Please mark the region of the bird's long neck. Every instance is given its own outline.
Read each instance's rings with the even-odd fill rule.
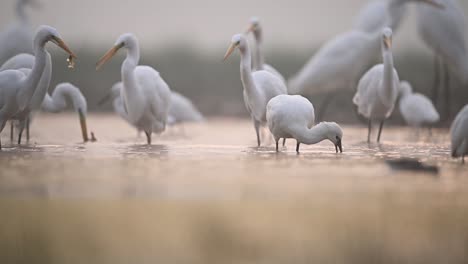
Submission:
[[[315,126],[311,128],[303,127],[295,129],[296,131],[296,135],[294,135],[296,139],[297,140],[301,143],[308,144],[315,144],[327,139],[326,134],[326,129],[324,123],[320,123]]]
[[[122,65],[121,72],[122,76],[123,88],[122,95],[124,106],[130,119],[135,121],[139,119],[144,111],[146,106],[142,103],[146,101],[140,86],[137,82],[135,72],[139,62],[139,57],[140,57],[138,45],[134,44],[127,48],[127,56]]]
[[[250,97],[259,95],[258,94],[257,88],[256,86],[253,78],[251,64],[251,54],[247,45],[245,47],[241,47],[240,50],[241,56],[240,67],[240,71],[241,79],[244,89]]]
[[[67,107],[67,103],[66,98],[69,98],[71,101],[75,110],[81,109],[85,114],[87,110],[86,102],[79,90],[75,87],[69,83],[62,83],[57,86],[53,92],[52,96],[46,95],[43,102],[42,107],[45,111],[52,112],[59,112],[63,110]]]
[[[25,3],[23,1],[19,0],[18,0],[16,4],[16,13],[19,21],[23,23],[27,23],[28,22],[28,18],[25,11]]]
[[[264,59],[262,51],[262,38],[261,31],[254,35],[256,40],[255,51],[254,70],[263,70],[264,68]]]
[[[35,92],[37,87],[45,68],[46,64],[47,56],[51,56],[45,49],[46,40],[40,39],[35,38],[34,43],[34,49],[35,59],[34,64],[32,70],[29,75],[25,78],[24,82],[23,89],[19,91],[18,96],[18,100],[19,106],[21,110],[25,109],[30,102]]]
[[[382,100],[391,103],[396,96],[397,90],[395,86],[394,88],[394,69],[392,52],[389,50],[384,50],[383,52],[383,56],[384,70],[382,84]]]
[[[51,79],[52,69],[51,55],[47,52],[46,53],[46,64],[36,89],[34,93],[30,103],[30,107],[32,110],[36,110],[40,108],[43,102],[49,88]]]

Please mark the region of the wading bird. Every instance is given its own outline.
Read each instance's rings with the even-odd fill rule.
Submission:
[[[122,62],[121,73],[122,81],[123,85],[121,94],[123,106],[129,122],[139,130],[144,131],[146,135],[148,144],[151,144],[151,139],[152,133],[160,133],[165,130],[169,109],[171,96],[171,92],[169,87],[156,70],[148,66],[139,66],[140,53],[137,39],[133,34],[127,33],[120,36],[113,47],[98,61],[96,69],[98,69],[116,54],[120,48],[125,48],[127,51],[126,59]]]
[[[43,111],[56,113],[60,112],[67,107],[66,98],[70,99],[79,116],[80,123],[83,140],[84,142],[88,141],[86,118],[87,108],[86,100],[78,88],[69,83],[64,83],[57,85],[51,97],[47,92],[49,86],[52,73],[51,71],[52,67],[50,59],[48,55],[46,62],[46,66],[36,89],[27,109],[16,116],[15,119],[19,119],[19,127],[18,144],[21,143],[21,138],[24,127],[26,127],[26,137],[28,141],[30,133],[29,129],[32,113],[42,108]],[[0,70],[11,69],[32,68],[34,64],[34,56],[27,54],[19,54],[8,60],[0,69]],[[13,139],[13,121],[11,124],[11,139]]]
[[[453,73],[458,80],[465,85],[468,84],[468,48],[466,44],[466,23],[462,8],[457,0],[438,0],[446,7],[442,9],[435,9],[420,5],[417,9],[417,25],[420,36],[425,43],[434,53],[434,69],[435,73],[433,90],[431,96],[436,105],[439,97],[438,92],[442,77],[442,69],[445,73],[445,81],[442,81],[445,92],[443,112],[442,116],[446,119],[450,118],[451,113],[450,106],[450,73]],[[443,69],[440,68],[442,63]]]
[[[380,64],[373,67],[362,77],[358,85],[357,91],[353,99],[354,104],[358,107],[358,113],[365,117],[369,120],[368,133],[368,142],[370,142],[372,120],[381,121],[377,138],[377,142],[380,142],[380,137],[384,122],[392,114],[398,94],[399,86],[399,79],[397,71],[393,68],[392,41],[392,30],[389,28],[384,28],[381,34],[382,37],[381,44],[383,60],[383,64]]]
[[[286,84],[286,81],[282,75],[275,68],[268,64],[264,63],[264,56],[262,50],[263,39],[262,28],[259,19],[256,17],[252,17],[250,20],[250,24],[247,30],[247,34],[251,32],[253,33],[255,40],[255,44],[253,64],[253,70],[256,71],[261,70],[265,70],[273,74],[279,78]],[[287,91],[284,92],[287,93]]]
[[[343,133],[339,125],[333,122],[322,122],[314,126],[315,115],[314,114],[314,108],[310,101],[299,95],[279,95],[270,100],[267,106],[267,118],[268,126],[275,139],[276,145],[276,150],[278,153],[278,143],[281,138],[293,138],[297,140],[296,151],[299,154],[299,147],[301,143],[306,144],[315,144],[328,139],[335,145],[336,152],[342,152],[342,141]]]
[[[426,125],[430,126],[438,122],[440,118],[439,114],[432,103],[430,99],[423,95],[419,93],[414,93],[412,87],[409,82],[403,80],[400,84],[400,96],[399,109],[406,123],[411,126],[419,129],[421,126]]]
[[[15,22],[7,27],[5,30],[0,33],[0,65],[13,56],[22,53],[26,53],[33,54],[33,42],[34,32],[31,26],[25,9],[28,5],[33,7],[37,6],[37,2],[34,0],[16,0],[16,14],[17,18]]]
[[[457,115],[451,126],[451,154],[453,158],[462,157],[462,163],[464,163],[464,156],[468,154],[468,105],[465,105],[462,109]]]
[[[242,83],[244,88],[243,92],[244,102],[252,118],[256,133],[258,146],[261,145],[259,130],[260,126],[266,125],[266,106],[269,100],[274,97],[281,94],[285,94],[287,90],[283,81],[273,74],[264,70],[256,71],[252,71],[251,64],[251,55],[246,38],[242,34],[237,34],[232,37],[231,45],[229,47],[224,57],[224,61],[238,48],[240,52],[241,59],[240,64],[240,74]]]
[[[20,115],[23,111],[29,113],[28,107],[45,70],[49,54],[45,49],[46,43],[50,41],[57,45],[69,54],[72,58],[76,57],[60,37],[56,29],[48,26],[40,26],[35,35],[34,42],[34,49],[35,59],[33,69],[5,70],[0,72],[0,132],[2,131],[7,121],[15,118],[15,116]],[[27,120],[26,116],[25,118],[21,118],[21,120]]]

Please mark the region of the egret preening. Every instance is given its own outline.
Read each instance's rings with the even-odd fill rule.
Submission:
[[[464,163],[464,156],[468,154],[468,105],[465,105],[462,109],[457,115],[451,126],[451,153],[452,157],[456,158],[461,157],[462,159],[462,163]]]
[[[16,11],[17,21],[7,27],[4,31],[0,32],[0,65],[13,56],[22,53],[26,53],[33,54],[34,52],[32,42],[33,44],[34,31],[30,24],[29,19],[25,10],[28,5],[33,7],[37,6],[37,1],[33,0],[16,0]]]
[[[385,27],[390,27],[395,33],[407,13],[407,3],[414,2],[426,3],[433,6],[428,8],[434,8],[432,7],[443,8],[442,4],[438,2],[443,0],[372,0],[362,8],[357,16],[354,27],[357,30],[371,33],[372,32],[381,31]]]
[[[438,91],[441,80],[441,72],[440,65],[442,62],[445,75],[445,81],[442,81],[445,90],[444,105],[444,112],[443,116],[450,119],[450,73],[455,74],[455,77],[465,85],[468,84],[468,52],[466,42],[466,22],[462,9],[457,0],[440,0],[446,8],[442,9],[435,9],[420,5],[417,9],[417,24],[419,33],[422,39],[433,52],[435,57],[434,64],[435,75],[432,98],[436,104],[438,100]]]
[[[121,76],[123,85],[121,94],[123,106],[129,122],[139,130],[144,131],[146,135],[148,144],[151,144],[151,139],[152,133],[162,133],[165,129],[169,110],[171,95],[170,88],[162,78],[159,73],[151,67],[138,65],[140,57],[138,42],[137,38],[132,34],[128,33],[120,36],[113,47],[97,62],[97,70],[116,54],[120,48],[125,48],[127,52],[126,58],[122,64],[121,71]]]
[[[252,32],[254,36],[255,40],[255,44],[253,64],[253,70],[256,71],[261,70],[265,70],[273,74],[279,78],[285,83],[287,82],[282,75],[273,67],[268,64],[266,64],[264,60],[264,56],[262,51],[263,37],[262,28],[259,19],[256,17],[252,17],[250,21],[249,27],[246,33]],[[287,91],[284,92],[287,93]]]
[[[440,118],[438,113],[433,104],[431,100],[425,96],[419,93],[414,93],[412,88],[410,84],[406,81],[402,81],[400,84],[400,96],[399,109],[406,123],[411,126],[418,128],[424,125],[428,125],[430,126],[438,122]]]
[[[383,63],[373,67],[363,76],[359,82],[356,94],[353,99],[354,104],[358,107],[358,112],[369,120],[368,135],[368,142],[370,142],[372,120],[380,121],[380,125],[377,140],[379,143],[384,122],[392,114],[398,94],[399,86],[399,79],[397,71],[393,68],[392,41],[392,30],[389,28],[384,28],[382,33],[381,46],[382,49]]]
[[[267,118],[268,126],[275,139],[276,145],[276,150],[278,153],[278,143],[281,138],[293,138],[297,140],[296,151],[299,154],[299,147],[301,143],[306,144],[315,144],[328,139],[335,145],[336,152],[342,152],[342,141],[343,133],[339,125],[333,122],[322,122],[314,126],[315,115],[313,105],[305,98],[299,95],[279,95],[270,100],[267,106]]]
[[[266,106],[270,99],[281,94],[286,94],[287,89],[283,81],[273,74],[265,70],[252,71],[251,62],[251,55],[246,38],[242,34],[237,34],[232,37],[231,45],[229,47],[224,57],[224,61],[238,48],[240,52],[241,59],[240,66],[240,74],[242,83],[244,88],[243,92],[244,102],[252,118],[257,136],[257,143],[259,147],[261,145],[259,131],[260,126],[266,125]]]
[[[13,119],[23,111],[29,112],[28,108],[35,92],[40,82],[48,60],[50,59],[50,55],[45,49],[46,43],[50,41],[54,43],[64,50],[72,57],[76,57],[60,37],[56,29],[48,26],[40,26],[36,33],[34,40],[34,49],[35,59],[33,69],[27,69],[23,68],[18,70],[13,69],[1,71],[0,74],[0,132],[2,131],[7,121]]]

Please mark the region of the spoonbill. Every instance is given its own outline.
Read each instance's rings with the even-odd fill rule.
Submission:
[[[265,70],[273,74],[286,83],[285,78],[275,68],[268,64],[264,63],[264,56],[262,50],[263,39],[262,28],[259,19],[256,17],[252,17],[250,20],[250,24],[247,30],[247,34],[251,32],[253,33],[255,40],[255,45],[253,65],[253,70],[256,71],[261,70]]]
[[[451,126],[451,154],[453,158],[462,157],[462,163],[464,163],[464,157],[468,152],[468,105],[465,105],[462,109],[457,115]]]
[[[259,131],[260,126],[266,125],[266,106],[270,99],[281,94],[286,94],[287,89],[283,81],[273,74],[265,70],[252,71],[251,64],[251,55],[246,37],[240,34],[237,34],[232,37],[231,43],[224,57],[224,61],[238,48],[240,52],[241,59],[240,66],[240,74],[242,83],[244,88],[243,92],[244,102],[252,118],[257,137],[257,143],[259,147],[261,145]]]
[[[358,112],[369,120],[368,133],[368,142],[370,142],[372,120],[380,121],[380,125],[377,140],[379,143],[384,122],[392,114],[398,94],[399,86],[399,79],[397,71],[393,68],[392,41],[392,30],[389,28],[384,28],[381,34],[382,36],[381,44],[383,60],[383,64],[379,64],[373,67],[360,79],[356,93],[353,99],[354,104],[358,107]]]
[[[466,20],[461,7],[457,0],[438,0],[443,2],[445,9],[434,9],[421,5],[417,7],[417,27],[421,38],[429,48],[433,51],[435,59],[434,60],[434,84],[431,97],[437,104],[438,98],[438,91],[441,79],[441,74],[440,65],[443,64],[443,70],[445,73],[445,80],[443,83],[445,92],[444,103],[444,112],[443,116],[450,119],[450,73],[455,74],[455,77],[465,85],[468,84],[468,52],[466,42]]]
[[[359,12],[355,20],[354,29],[370,33],[372,32],[381,31],[385,27],[390,27],[395,32],[396,32],[405,16],[407,12],[407,3],[416,2],[428,4],[428,8],[443,8],[443,4],[439,3],[443,0],[371,0]],[[434,7],[429,7],[430,4]]]
[[[0,72],[0,132],[2,132],[7,120],[13,119],[24,111],[29,112],[28,107],[45,70],[49,54],[45,49],[46,43],[50,41],[57,45],[69,54],[71,58],[76,58],[76,56],[68,47],[60,37],[56,29],[48,26],[40,26],[35,34],[34,43],[35,62],[31,70],[23,68],[18,70],[5,70]]]
[[[0,65],[2,64],[11,57],[17,54],[26,53],[33,54],[34,52],[32,43],[33,43],[34,32],[29,20],[26,10],[25,10],[27,6],[35,7],[38,5],[36,0],[16,0],[16,21],[10,25],[3,31],[0,34]]]
[[[275,139],[276,145],[276,150],[278,153],[278,146],[280,138],[293,138],[297,140],[296,151],[299,154],[299,148],[301,143],[308,144],[315,144],[328,139],[335,145],[336,152],[342,152],[342,142],[343,132],[339,125],[333,122],[322,122],[314,126],[315,117],[313,105],[305,98],[299,95],[278,95],[268,102],[266,115],[269,128]]]
[[[58,113],[65,109],[67,106],[66,98],[70,99],[76,112],[77,112],[79,116],[82,135],[84,143],[88,141],[86,120],[87,106],[86,100],[79,89],[75,86],[69,83],[62,83],[56,86],[51,97],[47,92],[50,83],[52,66],[51,63],[50,56],[48,56],[46,62],[46,66],[29,105],[27,109],[16,116],[15,119],[18,119],[20,124],[18,142],[20,144],[24,125],[26,128],[26,137],[29,142],[29,127],[32,113],[41,109],[47,112]],[[13,57],[3,64],[0,71],[7,69],[16,69],[27,68],[32,69],[34,62],[34,56],[24,53]],[[13,121],[11,124],[11,138],[13,138]]]
[[[139,130],[144,131],[146,135],[148,144],[151,144],[151,139],[152,133],[160,133],[165,130],[169,109],[171,96],[171,92],[169,87],[156,70],[149,66],[138,66],[140,57],[139,46],[137,38],[132,33],[126,33],[119,37],[112,48],[97,62],[97,70],[117,53],[121,48],[125,48],[127,52],[126,59],[122,62],[121,75],[123,84],[121,93],[123,106],[129,122]]]
[[[432,103],[430,99],[423,95],[419,93],[414,93],[412,87],[410,83],[406,81],[402,81],[400,84],[400,96],[399,109],[406,123],[411,126],[418,128],[424,125],[431,125],[436,123],[440,120],[439,114]]]

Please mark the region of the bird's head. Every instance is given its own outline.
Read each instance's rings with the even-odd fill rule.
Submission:
[[[37,29],[34,40],[35,45],[43,46],[49,41],[53,43],[62,49],[70,55],[71,57],[76,58],[76,56],[70,49],[67,44],[63,41],[58,32],[55,28],[49,26],[43,25]]]
[[[390,50],[392,47],[392,30],[388,27],[387,27],[382,30],[382,43],[385,50]]]
[[[261,30],[260,22],[258,17],[252,17],[251,19],[250,17],[250,22],[248,28],[245,33],[245,34],[249,34],[251,32],[253,33],[257,41],[261,40],[261,34],[262,28]]]
[[[399,92],[402,97],[403,97],[412,93],[413,90],[411,84],[407,81],[401,81],[400,83]]]
[[[246,39],[244,35],[240,34],[237,34],[232,37],[231,43],[229,47],[226,52],[223,60],[225,60],[233,53],[236,48],[239,48],[241,51],[244,50],[247,44],[246,43]]]
[[[138,41],[136,37],[131,33],[125,33],[120,36],[115,43],[113,47],[104,54],[99,60],[96,65],[96,69],[98,70],[117,53],[121,48],[132,49],[138,47]]]
[[[342,144],[343,132],[341,128],[337,123],[333,122],[322,122],[318,125],[323,128],[323,133],[326,138],[332,142],[335,146],[336,154],[339,150],[341,154],[342,152]]]

